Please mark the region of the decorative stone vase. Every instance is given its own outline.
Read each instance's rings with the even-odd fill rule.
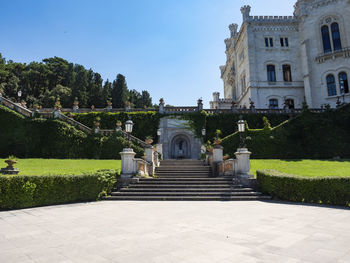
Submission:
[[[152,145],[153,141],[153,139],[147,139],[145,140],[146,144],[151,145]]]
[[[96,121],[94,123],[95,129],[99,129],[100,127],[100,122]]]
[[[215,145],[220,145],[222,143],[222,139],[218,138],[219,139],[215,139],[214,142]]]
[[[5,164],[6,162],[8,166],[6,169],[12,170],[15,168],[12,166],[18,162],[15,160],[5,160]]]

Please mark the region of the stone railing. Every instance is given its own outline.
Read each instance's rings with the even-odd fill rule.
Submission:
[[[134,174],[138,175],[139,176],[147,176],[145,177],[151,176],[151,172],[150,174],[151,168],[151,164],[143,159],[135,158],[134,161]]]
[[[231,159],[227,160],[222,161],[224,162],[217,163],[217,167],[218,175],[221,176],[234,176],[236,173],[237,164],[237,160],[235,159]]]
[[[229,113],[248,114],[252,113],[257,114],[300,114],[302,111],[302,109],[257,109],[255,108],[251,109],[235,108],[230,109],[202,109],[206,112],[210,114],[225,113]],[[164,107],[164,111],[159,113],[170,114],[181,114],[197,112],[200,111],[198,107],[187,106],[185,107]],[[53,109],[43,108],[45,109],[40,109],[40,113],[43,117],[48,118],[52,116]],[[81,108],[77,111],[80,113],[95,112],[104,112],[106,109],[96,109],[92,110],[87,108]],[[152,108],[148,109],[129,109],[128,112],[157,112],[160,110]],[[73,110],[69,108],[61,109],[61,112],[64,113],[73,112]],[[310,109],[310,111],[315,113],[319,113],[324,111],[324,109]],[[113,109],[109,112],[126,112],[126,109]]]
[[[63,114],[60,114],[60,119],[63,120],[68,123],[80,129],[81,130],[90,134],[92,131],[92,129],[77,121],[72,118],[70,118]]]
[[[7,99],[3,97],[1,97],[0,100],[1,100],[1,104],[27,117],[31,117],[33,116],[33,112],[30,110],[22,106],[21,104],[12,102],[12,101]]]
[[[169,114],[174,113],[183,113],[194,112],[198,111],[198,107],[165,107],[165,113]]]
[[[316,59],[317,63],[322,63],[326,61],[326,60],[335,59],[339,57],[349,58],[350,56],[350,47],[346,47],[339,50],[334,51],[325,53],[322,53],[316,56],[315,61]]]

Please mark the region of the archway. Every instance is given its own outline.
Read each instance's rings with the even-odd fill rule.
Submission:
[[[172,159],[190,159],[191,157],[191,145],[190,140],[187,135],[181,134],[174,137],[171,142],[171,151],[170,155]]]

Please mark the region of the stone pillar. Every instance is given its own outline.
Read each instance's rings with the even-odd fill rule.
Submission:
[[[223,149],[225,148],[221,147],[223,146],[217,145],[215,147],[214,145],[213,154],[213,161],[214,163],[218,163],[223,162]]]
[[[198,111],[202,111],[203,109],[203,100],[201,99],[200,98],[197,102],[197,109]]]
[[[215,176],[220,176],[220,174],[218,168],[218,164],[223,162],[223,147],[219,145],[215,145],[213,151],[213,162],[212,166],[213,172]]]
[[[253,177],[250,173],[250,158],[251,152],[249,152],[247,148],[239,148],[235,154],[235,155],[237,159],[237,167],[235,170],[238,179],[243,186],[250,186],[250,179],[253,179]]]
[[[61,118],[61,110],[57,108],[53,111],[53,117],[56,118]]]
[[[124,147],[123,152],[120,152],[121,158],[121,178],[122,184],[126,185],[126,184],[130,183],[132,176],[133,178],[134,172],[134,157],[136,154],[133,150],[132,148],[125,148]]]
[[[160,114],[164,114],[165,112],[165,104],[163,99],[160,99],[159,108],[159,112]]]
[[[152,174],[153,176],[155,167],[154,163],[153,158],[154,151],[154,147],[150,145],[149,145],[145,147],[145,151],[146,161],[151,165],[149,173],[150,173],[151,176]]]
[[[145,147],[145,151],[146,161],[150,163],[154,162],[153,161],[153,157],[154,147],[150,145],[149,145]]]
[[[163,147],[162,146],[164,145],[160,144],[157,144],[156,147],[157,152],[161,154],[161,158],[160,158],[162,161],[163,157]]]

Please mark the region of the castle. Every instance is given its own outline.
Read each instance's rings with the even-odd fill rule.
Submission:
[[[253,106],[259,109],[288,109],[301,108],[305,101],[310,108],[321,108],[327,105],[334,107],[341,104],[350,102],[349,81],[350,69],[350,0],[297,0],[293,16],[250,16],[251,6],[242,6],[243,22],[238,32],[238,24],[230,24],[231,37],[225,40],[227,61],[225,66],[221,66],[221,77],[224,83],[224,99],[220,99],[220,95],[217,91],[213,95],[214,99],[210,104],[212,109],[248,108]]]

